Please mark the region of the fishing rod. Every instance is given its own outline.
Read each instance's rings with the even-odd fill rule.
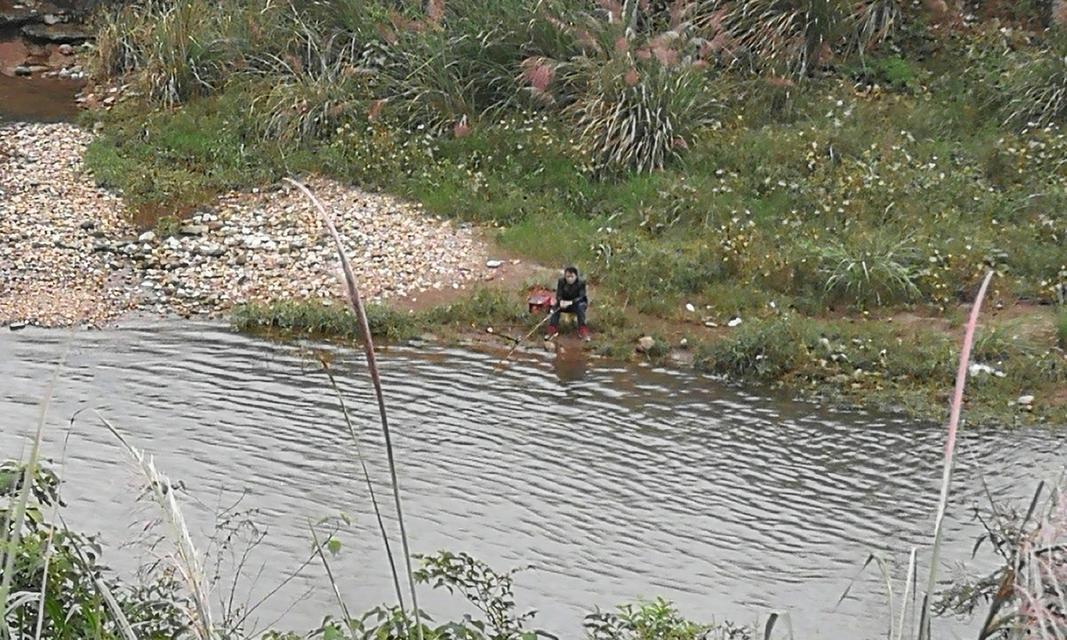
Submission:
[[[503,358],[497,363],[496,367],[501,367],[506,364],[506,363],[510,357],[521,344],[527,340],[545,324],[551,317],[551,311],[525,336],[520,340],[515,341],[515,343]]]

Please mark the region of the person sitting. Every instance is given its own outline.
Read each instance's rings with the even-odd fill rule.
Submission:
[[[557,281],[556,296],[556,305],[553,309],[548,328],[546,338],[550,338],[558,334],[558,329],[561,313],[570,313],[575,315],[578,326],[578,336],[584,340],[591,339],[590,332],[586,324],[586,312],[588,305],[588,301],[585,281],[580,278],[578,270],[575,266],[569,266],[564,269],[563,276]]]

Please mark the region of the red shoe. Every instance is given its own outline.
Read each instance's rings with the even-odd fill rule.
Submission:
[[[549,325],[546,332],[545,337],[546,339],[550,339],[558,334],[558,327],[554,325]]]
[[[587,341],[591,341],[591,333],[587,326],[583,326],[579,328],[578,335],[582,340]]]

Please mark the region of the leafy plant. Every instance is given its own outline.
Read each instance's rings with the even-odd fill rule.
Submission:
[[[898,55],[884,58],[880,58],[866,62],[859,75],[862,79],[899,91],[915,92],[919,87],[919,82],[914,68],[908,61]]]
[[[435,588],[445,588],[451,593],[457,591],[482,613],[485,619],[468,621],[469,626],[481,633],[489,640],[531,640],[538,637],[543,633],[526,629],[526,625],[534,616],[535,612],[516,613],[513,591],[513,580],[516,570],[498,573],[485,563],[465,553],[458,554],[443,551],[433,555],[420,557],[422,565],[415,575],[419,583],[430,584]]]
[[[105,568],[99,563],[102,551],[97,539],[70,530],[48,517],[60,504],[59,479],[51,469],[38,466],[28,487],[30,498],[18,543],[5,549],[12,557],[11,574],[4,574],[12,595],[5,604],[5,622],[14,638],[47,638],[57,640],[79,640],[90,637],[108,640],[129,640],[123,625],[137,630],[138,637],[147,640],[180,637],[187,629],[184,616],[179,612],[183,602],[178,587],[163,573],[144,586],[128,589],[105,579]],[[22,493],[27,465],[9,461],[0,464],[0,521],[6,523],[6,531],[0,532],[3,540],[14,541],[11,529],[14,525],[12,507]],[[109,600],[118,608],[119,618],[112,609]]]
[[[614,612],[596,612],[587,616],[584,623],[588,640],[752,640],[755,632],[750,628],[736,626],[728,622],[716,625],[700,625],[684,618],[671,603],[662,599],[632,605],[623,605]]]

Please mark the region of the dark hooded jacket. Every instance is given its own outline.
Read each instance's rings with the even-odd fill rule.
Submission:
[[[567,270],[573,270],[578,276],[573,284],[568,284],[564,277],[560,277],[557,284],[556,295],[557,301],[571,301],[576,304],[588,304],[588,301],[585,282],[573,267]]]

